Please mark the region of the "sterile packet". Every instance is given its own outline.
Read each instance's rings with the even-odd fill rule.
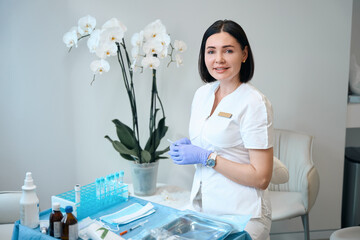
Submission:
[[[125,240],[121,236],[113,232],[108,228],[101,223],[101,222],[94,220],[91,221],[93,222],[89,225],[80,230],[79,235],[80,238],[84,240],[90,240],[88,239],[95,240]]]

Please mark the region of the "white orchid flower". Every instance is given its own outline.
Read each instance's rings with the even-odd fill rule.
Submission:
[[[152,56],[148,56],[148,57],[143,58],[141,64],[144,68],[156,69],[160,64],[160,60],[157,58]]]
[[[163,47],[163,49],[158,56],[160,59],[166,58],[168,55],[168,47]]]
[[[132,68],[134,72],[139,72],[139,67],[136,65],[140,58],[139,47],[135,46],[137,47],[132,48],[131,53],[131,55],[133,60],[131,66],[131,70]]]
[[[117,19],[115,18],[113,18],[109,20],[103,24],[102,29],[116,28],[120,28],[123,32],[126,32],[127,31],[127,27],[123,24]]]
[[[146,55],[160,54],[163,49],[163,46],[160,41],[158,41],[155,39],[151,39],[147,41],[146,41],[143,46],[143,50]]]
[[[133,47],[131,51],[131,55],[133,59],[137,59],[139,56],[139,47]]]
[[[174,49],[179,52],[183,52],[187,50],[187,46],[185,42],[184,41],[176,40],[174,42]]]
[[[114,27],[110,28],[104,28],[101,34],[101,41],[102,43],[107,42],[122,42],[122,40],[124,36],[124,32],[122,28],[118,27]]]
[[[75,31],[70,31],[66,33],[65,33],[63,37],[63,41],[66,45],[68,48],[69,46],[69,48],[74,46],[77,47],[78,38],[77,37],[77,32]]]
[[[96,55],[102,59],[105,59],[106,57],[115,56],[117,53],[117,46],[114,44],[116,43],[108,42],[99,46],[96,50]]]
[[[133,47],[137,46],[140,47],[142,46],[144,39],[144,32],[142,31],[139,32],[141,33],[137,33],[133,34],[132,38],[131,39],[131,43]]]
[[[91,53],[95,53],[97,48],[98,48],[100,40],[100,35],[101,31],[98,29],[94,30],[91,34],[90,37],[87,42],[87,47],[88,45],[89,50]]]
[[[81,36],[88,35],[86,34],[91,34],[96,26],[96,19],[93,17],[89,15],[88,15],[79,19],[78,24],[78,31]]]
[[[158,39],[164,47],[168,47],[171,41],[171,39],[169,35],[165,33],[162,33],[158,35]]]
[[[182,57],[178,54],[176,54],[175,57],[176,63],[178,68],[179,67],[183,65],[183,61]]]
[[[91,63],[90,66],[90,67],[94,74],[102,74],[104,72],[108,72],[110,70],[110,66],[108,62],[106,60],[102,59],[98,60],[96,60]]]
[[[76,26],[74,26],[70,28],[69,32],[75,32],[77,36],[77,38],[81,37],[81,36],[78,31],[78,27]]]
[[[151,38],[156,38],[160,35],[164,33],[166,34],[166,27],[162,24],[160,20],[159,19],[155,21],[146,26],[144,30],[144,36],[146,40],[153,39]]]

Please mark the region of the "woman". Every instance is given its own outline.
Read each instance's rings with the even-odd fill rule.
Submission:
[[[175,164],[197,164],[191,194],[191,204],[195,210],[211,214],[225,214],[244,215],[251,214],[252,217],[245,229],[254,240],[268,238],[271,225],[271,208],[266,189],[272,176],[273,154],[273,137],[272,108],[270,102],[262,93],[249,83],[253,75],[254,69],[254,63],[251,48],[245,33],[237,23],[229,20],[219,20],[209,27],[203,37],[199,57],[199,70],[201,78],[206,84],[198,89],[194,97],[192,105],[189,132],[190,139],[181,139],[171,144],[169,153]]]

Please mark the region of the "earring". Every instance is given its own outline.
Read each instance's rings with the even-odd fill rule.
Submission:
[[[246,60],[243,60],[243,62],[244,64]]]

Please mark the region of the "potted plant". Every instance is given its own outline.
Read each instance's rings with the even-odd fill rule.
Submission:
[[[115,150],[125,159],[131,161],[131,169],[134,188],[135,195],[152,195],[156,189],[156,179],[159,159],[166,158],[163,154],[169,150],[168,147],[162,150],[158,150],[160,142],[167,132],[168,128],[165,124],[165,113],[164,108],[157,90],[156,71],[162,59],[169,59],[167,66],[174,62],[179,67],[182,63],[182,57],[178,54],[186,51],[186,44],[182,41],[175,40],[172,45],[170,37],[161,21],[157,20],[149,24],[141,31],[133,35],[131,39],[132,50],[130,55],[126,46],[124,38],[124,33],[128,30],[119,20],[113,18],[104,23],[100,29],[96,29],[96,19],[88,15],[79,19],[78,26],[73,27],[63,37],[64,42],[69,48],[69,52],[74,46],[77,47],[79,41],[88,37],[87,44],[90,52],[95,54],[101,59],[91,62],[90,67],[94,74],[91,84],[94,82],[96,75],[101,74],[110,70],[110,65],[106,59],[109,57],[117,57],[118,62],[122,72],[122,79],[127,92],[132,113],[132,126],[130,127],[117,119],[112,120],[116,128],[118,140],[114,140],[106,134],[105,138],[110,141]],[[136,98],[133,78],[135,72],[143,73],[145,69],[151,69],[152,73],[152,80],[151,99],[149,123],[149,137],[144,148],[140,146],[138,116]],[[162,118],[158,117],[160,111]]]

